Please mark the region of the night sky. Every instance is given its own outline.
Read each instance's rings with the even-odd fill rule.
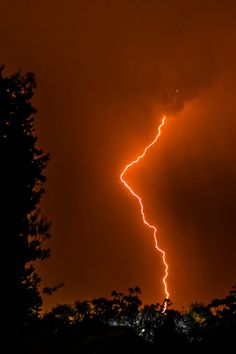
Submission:
[[[104,1],[56,0],[46,1],[14,0],[1,3],[0,31],[1,35],[0,62],[6,65],[6,73],[11,74],[18,70],[35,72],[38,85],[33,104],[38,108],[36,127],[40,146],[52,155],[47,170],[46,193],[40,206],[52,222],[50,246],[52,250],[51,257],[37,267],[45,286],[53,286],[62,282],[66,284],[51,297],[45,299],[46,306],[109,295],[113,289],[124,291],[131,286],[141,286],[143,302],[161,302],[164,298],[162,282],[164,268],[160,254],[155,250],[152,233],[143,225],[137,201],[131,197],[119,180],[119,176],[126,164],[134,159],[155,136],[163,114],[168,116],[159,141],[140,164],[126,175],[129,183],[142,196],[148,220],[158,227],[158,242],[165,251],[169,269],[168,284],[173,307],[187,306],[196,300],[207,302],[213,298],[226,295],[235,282],[236,268],[235,256],[236,234],[236,69],[236,2],[224,0],[178,0],[118,0]],[[176,98],[175,90],[180,90]]]

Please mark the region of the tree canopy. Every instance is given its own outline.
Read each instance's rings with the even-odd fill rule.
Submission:
[[[178,311],[171,309],[172,305],[169,301],[167,308],[163,313],[163,304],[149,304],[143,305],[139,297],[141,293],[139,287],[129,288],[127,295],[117,291],[112,292],[110,298],[98,298],[91,301],[78,301],[73,304],[62,304],[55,307],[42,318],[41,325],[45,331],[43,337],[42,332],[34,333],[35,342],[43,340],[47,343],[44,353],[49,353],[49,348],[56,348],[59,341],[61,351],[67,353],[67,344],[72,348],[80,348],[79,353],[87,353],[85,346],[91,345],[90,353],[95,353],[98,348],[103,349],[102,353],[126,353],[126,347],[117,349],[117,340],[123,327],[127,330],[126,335],[130,337],[132,332],[137,336],[132,339],[136,354],[140,351],[134,346],[138,343],[137,337],[144,339],[149,345],[142,347],[141,353],[158,353],[162,354],[177,353],[189,353],[196,354],[201,352],[218,353],[235,353],[236,315],[236,291],[234,286],[227,296],[221,299],[216,299],[205,305],[201,303],[193,303],[188,310]],[[97,348],[92,345],[95,339],[100,342]],[[34,348],[30,347],[29,353],[35,353]],[[107,349],[107,342],[109,337],[111,342]],[[67,338],[70,332],[70,339]]]
[[[0,161],[1,165],[0,184],[0,213],[1,217],[0,230],[9,251],[9,259],[11,266],[11,278],[15,282],[10,286],[6,297],[9,308],[13,308],[18,332],[39,316],[42,300],[39,290],[40,278],[36,272],[32,262],[36,260],[42,260],[49,256],[49,249],[44,248],[43,243],[45,239],[49,237],[49,222],[39,209],[39,203],[45,191],[44,186],[46,179],[44,171],[50,156],[37,147],[38,138],[35,132],[34,121],[36,110],[31,104],[36,86],[35,76],[31,72],[24,75],[18,73],[8,76],[4,76],[4,67],[0,67]]]

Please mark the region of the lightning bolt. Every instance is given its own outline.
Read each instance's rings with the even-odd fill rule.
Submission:
[[[130,168],[136,164],[144,157],[146,153],[157,141],[161,134],[161,128],[164,126],[166,118],[165,115],[162,119],[161,123],[158,128],[158,132],[154,140],[144,149],[143,153],[139,156],[133,161],[127,164],[120,176],[120,180],[134,197],[138,200],[143,221],[143,223],[151,229],[152,229],[153,233],[154,240],[157,251],[161,253],[163,262],[165,267],[165,274],[162,280],[164,285],[165,298],[163,310],[164,313],[167,307],[167,300],[169,299],[169,295],[167,283],[168,271],[168,265],[166,261],[166,258],[165,251],[161,249],[158,245],[157,238],[157,228],[153,225],[150,224],[147,220],[144,213],[144,208],[141,197],[137,195],[127,182],[125,181],[124,176],[127,172],[129,168]]]

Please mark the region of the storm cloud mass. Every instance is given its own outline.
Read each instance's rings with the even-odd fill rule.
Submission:
[[[112,289],[124,290],[133,285],[140,285],[145,302],[163,301],[162,279],[164,270],[160,255],[155,251],[152,234],[143,226],[137,202],[129,195],[120,182],[119,176],[126,163],[134,159],[154,136],[163,114],[167,113],[167,122],[158,143],[147,156],[128,176],[129,182],[143,198],[148,219],[157,226],[159,243],[166,251],[169,268],[169,291],[175,306],[187,305],[194,300],[207,301],[213,297],[224,295],[235,281],[236,185],[236,143],[235,72],[236,48],[235,1],[151,1],[94,1],[62,0],[46,2],[13,0],[2,5],[0,61],[5,64],[7,73],[33,71],[36,75],[38,86],[35,97],[35,105],[38,109],[37,130],[41,146],[52,155],[48,170],[47,192],[42,206],[52,221],[52,257],[38,268],[46,286],[62,282],[66,283],[48,302],[48,306],[56,302],[66,302],[108,295]]]

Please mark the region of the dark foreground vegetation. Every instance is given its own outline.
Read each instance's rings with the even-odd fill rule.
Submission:
[[[102,298],[95,299],[91,302],[79,301],[72,305],[59,305],[33,323],[30,327],[21,333],[19,345],[23,353],[43,353],[47,354],[52,353],[95,353],[112,354],[137,353],[236,353],[235,343],[236,327],[236,291],[234,287],[226,298],[213,300],[210,304],[206,305],[199,303],[192,304],[187,312],[179,312],[169,308],[163,313],[163,305],[153,304],[143,306],[139,297],[140,292],[139,288],[130,288],[127,295],[113,291],[110,299]]]
[[[46,314],[42,315],[42,293],[51,296],[58,286],[44,288],[40,291],[41,280],[34,268],[34,261],[41,261],[49,256],[49,250],[43,246],[49,235],[49,223],[38,207],[44,192],[44,183],[46,179],[44,172],[49,156],[37,147],[37,138],[34,127],[34,117],[36,110],[32,105],[33,92],[36,86],[34,75],[30,73],[23,75],[18,73],[10,76],[4,76],[4,69],[0,66],[0,159],[1,163],[0,184],[0,227],[2,238],[6,245],[4,249],[16,251],[8,253],[8,265],[15,265],[10,270],[11,274],[6,280],[5,301],[6,307],[9,311],[5,323],[17,348],[14,352],[21,354],[43,354],[76,353],[80,354],[171,353],[235,353],[236,321],[236,291],[234,287],[225,298],[213,300],[210,304],[193,303],[187,311],[179,312],[172,309],[169,300],[167,310],[163,312],[164,304],[143,305],[139,297],[141,292],[138,287],[129,289],[128,294],[113,291],[109,299],[101,298],[90,301],[78,301],[73,304],[59,305]]]

